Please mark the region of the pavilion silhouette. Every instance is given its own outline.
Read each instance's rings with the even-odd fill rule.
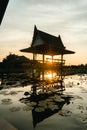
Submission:
[[[42,78],[40,78],[40,82],[42,79],[42,81],[46,81],[45,79],[45,75],[46,71],[51,70],[52,72],[52,78],[54,78],[53,75],[54,71],[55,73],[58,68],[58,70],[56,77],[57,77],[56,83],[60,83],[61,89],[63,88],[63,82],[64,76],[63,67],[65,63],[65,60],[63,59],[63,55],[68,54],[73,54],[76,52],[69,50],[67,50],[63,43],[61,39],[61,36],[60,35],[57,37],[47,33],[40,30],[39,31],[35,25],[34,27],[34,32],[31,45],[30,47],[20,50],[22,52],[32,53],[33,55],[33,60],[35,60],[41,63],[42,65],[42,70],[40,67],[40,75],[42,75]],[[33,94],[36,94],[36,90],[37,88],[35,84],[33,86]],[[37,60],[37,54],[40,54],[42,56],[42,60]],[[58,86],[58,84],[56,85],[54,85],[55,81],[53,80],[51,87],[56,86]],[[33,78],[34,79],[35,77],[35,73],[34,73],[35,71],[32,72]],[[51,60],[52,64],[48,64],[48,61]],[[46,58],[46,56],[51,56],[51,58]],[[56,58],[55,60],[54,56],[58,56],[57,60]],[[35,68],[32,70],[36,70],[39,68]],[[45,85],[45,89],[46,87],[47,89],[47,85]],[[44,87],[43,88],[42,86],[42,90],[45,90],[43,89]],[[60,60],[59,58],[60,55]]]

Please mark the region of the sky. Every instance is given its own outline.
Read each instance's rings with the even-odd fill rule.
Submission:
[[[36,25],[38,29],[53,35],[56,36],[61,35],[62,40],[66,49],[68,49],[76,52],[75,54],[67,55],[64,56],[67,65],[71,65],[86,64],[87,62],[87,13],[87,0],[9,0],[9,3],[4,17],[2,23],[0,27],[0,61],[2,61],[5,57],[11,53],[19,55],[23,55],[29,57],[31,60],[32,56],[28,53],[24,53],[19,51],[21,49],[28,48],[31,44],[33,33],[34,25]]]

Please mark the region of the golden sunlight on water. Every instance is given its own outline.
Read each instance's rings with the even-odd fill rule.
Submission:
[[[46,80],[51,80],[55,78],[56,77],[56,73],[51,71],[47,71],[46,73],[45,71],[44,78]],[[41,77],[42,77],[42,76],[41,75]]]
[[[49,73],[45,75],[45,78],[50,79],[54,78],[53,77],[52,73]]]
[[[52,59],[50,58],[46,58],[46,60],[48,63],[52,63]]]
[[[52,127],[52,129],[51,130],[57,129],[57,128],[65,130],[87,130],[87,84],[87,75],[83,74],[85,75],[74,75],[66,76],[64,81],[66,89],[64,90],[66,91],[53,93],[52,94],[44,98],[43,99],[43,95],[37,98],[36,97],[32,100],[30,100],[29,95],[24,95],[26,91],[27,92],[31,93],[31,85],[20,86],[12,87],[12,85],[3,85],[4,89],[0,90],[0,118],[4,119],[14,126],[18,129],[23,130],[45,130],[43,129],[50,130],[48,129]],[[55,73],[52,74],[52,71],[47,71],[44,76],[50,79],[52,78],[52,75],[55,79]],[[47,88],[51,91],[52,91],[52,87],[49,87],[49,89],[47,85]],[[45,127],[46,125],[46,129]]]

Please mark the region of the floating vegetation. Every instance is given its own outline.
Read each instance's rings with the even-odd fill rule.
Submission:
[[[47,100],[49,99],[42,101],[41,100],[38,104],[38,106],[45,109],[49,109],[53,111],[53,110],[58,109],[58,105],[54,104],[56,103],[51,100]]]
[[[13,107],[9,109],[11,112],[16,112],[21,110],[21,108],[19,107]]]
[[[54,101],[59,102],[64,102],[65,100],[61,98],[57,99],[58,98],[54,99]]]
[[[30,102],[31,106],[36,106],[37,103],[35,102]]]
[[[27,106],[31,106],[30,102],[27,102],[26,104]]]
[[[36,110],[34,111],[39,112],[44,112],[46,110],[42,107],[38,107],[34,109]]]
[[[81,122],[85,124],[87,124],[87,116],[86,118],[87,114],[82,120],[81,118]]]
[[[18,92],[25,92],[21,90],[20,90],[16,92],[20,93]]]
[[[23,98],[24,99],[20,100],[22,104],[23,103],[26,104],[31,102],[27,99]]]
[[[49,99],[54,99],[54,96],[50,96],[52,97],[49,97]]]
[[[0,94],[7,95],[15,95],[19,93],[15,91],[7,92],[9,91],[7,91],[1,91]]]
[[[28,99],[23,99],[22,98],[21,103],[23,103],[27,105],[23,107],[23,111],[29,111],[34,109],[34,108],[37,104],[37,103],[32,101],[31,103]]]
[[[8,105],[12,104],[12,100],[10,99],[3,99],[1,100],[3,105]]]
[[[62,102],[66,101],[62,98],[60,97],[62,96],[57,95],[53,95],[55,96],[50,97],[51,101]]]
[[[49,106],[50,105],[55,105],[55,102],[53,101],[47,102],[46,100],[46,104]]]
[[[43,101],[40,101],[38,104],[39,107],[44,107],[42,108],[47,109],[48,107],[48,106],[47,102]]]
[[[82,92],[80,93],[87,93],[87,90],[83,88],[82,87]]]
[[[36,101],[38,102],[33,101],[29,101],[29,99],[27,98],[22,99],[21,102],[26,104],[26,105],[23,109],[24,111],[28,111],[34,109],[35,109],[36,112],[41,112],[46,110],[47,109],[51,110],[52,111],[57,110],[61,107],[59,106],[60,104],[59,103],[65,102],[65,99],[63,98],[59,95],[55,94],[54,96],[51,96],[44,100]],[[67,97],[66,95],[65,97]]]
[[[84,110],[84,106],[83,105],[79,105],[77,108],[77,109],[82,110]]]
[[[73,113],[71,111],[67,110],[61,110],[60,112],[59,110],[59,115],[64,116],[69,116]]]
[[[15,91],[11,91],[10,93],[9,91],[9,95],[15,95],[19,93]]]
[[[38,105],[38,106],[44,109],[49,109],[53,111],[56,109],[58,109],[58,105],[57,105],[53,103],[47,103],[49,104],[44,104],[41,106],[40,106],[41,104]]]
[[[71,96],[68,95],[61,95],[61,98],[67,98]]]
[[[77,109],[81,111],[81,113],[86,112],[87,112],[87,106],[83,104],[81,104],[77,106]]]
[[[51,110],[54,111],[55,109],[59,109],[57,105],[53,105],[51,104],[47,107]]]
[[[23,111],[29,111],[34,109],[34,107],[30,106],[26,105],[28,106],[24,106],[23,109]]]
[[[80,96],[76,96],[78,95],[74,96],[73,100],[74,99],[79,99],[83,100],[84,99]]]
[[[35,102],[30,102],[30,101],[25,104],[30,107],[35,107],[37,103]]]
[[[87,114],[83,114],[79,115],[78,119],[82,122],[80,123],[87,124]]]
[[[0,92],[0,94],[7,96],[5,95],[15,95],[19,93],[16,91],[9,91],[11,92],[5,91],[4,91]]]
[[[8,92],[7,94],[8,91],[1,91],[0,94],[4,95],[8,95]]]
[[[46,102],[52,102],[54,100],[49,98],[44,101]]]

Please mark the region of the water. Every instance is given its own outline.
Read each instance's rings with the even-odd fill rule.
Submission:
[[[26,100],[26,96],[23,94],[27,91],[30,91],[31,86],[19,87],[13,88],[9,88],[0,90],[0,118],[5,119],[19,130],[34,130],[32,129],[39,130],[45,130],[43,129],[50,130],[79,130],[87,130],[87,79],[87,75],[77,75],[73,76],[67,76],[65,79],[65,83],[66,89],[63,93],[62,95],[56,94],[52,95],[48,97],[44,100],[38,100],[37,102]],[[22,100],[20,102],[20,99],[24,99]]]

